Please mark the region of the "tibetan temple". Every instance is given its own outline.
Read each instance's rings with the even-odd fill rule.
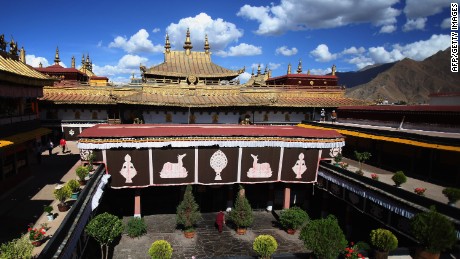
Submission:
[[[63,131],[65,138],[76,140],[78,135],[83,129],[101,123],[162,123],[185,124],[237,124],[246,119],[252,124],[296,124],[304,120],[319,118],[319,109],[324,108],[330,111],[339,106],[362,105],[366,102],[344,97],[345,89],[337,84],[337,77],[334,72],[329,76],[316,76],[302,73],[301,61],[296,72],[292,75],[289,67],[286,75],[270,78],[271,71],[262,72],[260,67],[245,84],[239,84],[238,75],[244,72],[244,68],[235,71],[224,68],[212,62],[209,42],[205,40],[204,51],[193,51],[189,32],[188,30],[183,50],[171,50],[168,35],[165,42],[164,62],[150,68],[140,65],[142,79],[132,79],[133,83],[119,87],[112,86],[88,85],[85,81],[77,82],[70,80],[63,80],[58,84],[44,88],[44,97],[40,99],[42,123],[58,132]]]

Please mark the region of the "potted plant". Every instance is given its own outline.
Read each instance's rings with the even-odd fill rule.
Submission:
[[[73,179],[72,179],[68,181],[66,185],[68,186],[72,193],[71,195],[71,199],[77,199],[80,192],[80,184],[77,180]]]
[[[152,259],[171,259],[173,250],[169,242],[168,242],[164,240],[158,240],[154,242],[153,242],[148,252]]]
[[[279,219],[280,220],[280,224],[286,229],[289,234],[294,234],[296,230],[297,229],[303,224],[310,219],[308,215],[305,211],[298,207],[292,207],[288,209],[286,209],[281,211]]]
[[[359,164],[359,169],[356,173],[363,175],[364,173],[362,169],[362,164],[366,161],[371,157],[371,153],[367,152],[359,152],[355,150],[354,153],[356,159],[358,160]]]
[[[89,172],[87,167],[85,166],[78,166],[76,169],[76,173],[79,180],[80,185],[82,186],[86,184],[86,177],[88,176],[88,172]]]
[[[342,161],[343,157],[341,153],[339,153],[334,157],[333,158],[334,162],[335,162],[334,164],[335,166],[339,166],[339,163]]]
[[[460,190],[459,188],[447,187],[448,188],[444,188],[442,192],[448,199],[448,204],[453,206],[459,199],[460,201]]]
[[[52,212],[53,211],[53,207],[50,205],[45,205],[43,208],[44,211],[47,215],[48,221],[52,221],[54,220],[54,216]]]
[[[372,230],[370,234],[370,242],[373,248],[375,249],[374,254],[375,259],[384,259],[388,258],[389,251],[395,250],[398,246],[398,240],[396,236],[390,231],[386,229],[379,228],[379,229]]]
[[[86,233],[90,236],[94,238],[100,245],[102,258],[108,258],[109,246],[116,238],[122,234],[123,230],[123,224],[122,220],[115,216],[106,212],[95,216],[88,224],[85,229]]]
[[[70,207],[66,204],[66,200],[70,198],[72,193],[71,192],[70,188],[66,185],[62,186],[57,186],[59,187],[54,190],[54,195],[56,199],[60,202],[58,205],[58,209],[60,212],[64,212],[68,210],[69,208]]]
[[[400,187],[403,183],[407,182],[407,178],[404,173],[403,171],[397,171],[392,177],[391,179],[394,181],[396,187],[400,188]]]
[[[94,171],[94,167],[93,165],[95,164],[93,164],[96,157],[96,153],[95,155],[94,151],[91,151],[89,155],[88,156],[88,164],[87,169],[88,167],[88,172],[92,172]]]
[[[277,242],[273,236],[269,235],[261,235],[257,236],[253,243],[253,250],[261,257],[259,258],[266,259],[271,258],[271,255],[276,251],[278,246]]]
[[[187,185],[184,195],[183,199],[177,208],[176,213],[176,220],[177,224],[183,226],[184,232],[185,237],[189,238],[193,238],[195,233],[195,228],[194,230],[195,225],[200,218],[201,220],[201,214],[199,210],[199,206],[196,202],[193,195],[192,190],[192,185]]]
[[[455,228],[452,222],[446,217],[436,211],[434,206],[432,206],[429,211],[422,212],[417,214],[410,220],[411,232],[418,241],[421,247],[417,249],[415,258],[439,258],[441,252],[452,247],[457,241]]]
[[[246,228],[250,226],[253,222],[253,214],[252,209],[244,193],[244,189],[240,184],[240,190],[237,195],[235,204],[233,209],[229,212],[229,217],[234,224],[235,224],[237,229],[237,234],[244,235],[246,231]]]
[[[344,251],[347,246],[347,241],[343,232],[338,223],[337,219],[333,215],[329,215],[327,218],[314,220],[310,221],[307,225],[302,228],[299,238],[302,240],[304,244],[307,249],[311,250],[314,255],[319,258],[336,258],[340,253]]]
[[[29,234],[29,239],[31,242],[33,246],[37,247],[41,245],[43,243],[46,233],[45,229],[42,227],[38,228],[34,228],[33,223],[29,224],[28,232]]]
[[[372,172],[371,177],[372,179],[378,181],[379,181],[379,176],[377,174],[373,173]]]
[[[422,196],[424,196],[424,194],[426,190],[427,189],[422,187],[418,187],[414,189],[414,192],[419,195]]]

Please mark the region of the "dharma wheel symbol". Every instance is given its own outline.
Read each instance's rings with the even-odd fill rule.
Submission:
[[[215,179],[213,180],[222,180],[221,175],[222,170],[227,166],[228,160],[225,154],[220,150],[218,150],[211,156],[210,161],[210,165],[216,173]]]

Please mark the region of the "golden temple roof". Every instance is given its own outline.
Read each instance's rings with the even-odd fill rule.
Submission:
[[[6,56],[0,55],[0,80],[9,82],[13,83],[22,84],[42,86],[44,85],[51,84],[53,80],[29,66],[22,62],[13,58]]]

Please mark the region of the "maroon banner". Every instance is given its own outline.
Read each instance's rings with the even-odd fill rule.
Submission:
[[[242,148],[241,169],[241,182],[255,182],[272,181],[276,181],[278,176],[278,172],[280,157],[280,148]]]
[[[195,180],[195,149],[189,148],[175,148],[173,149],[155,149],[152,151],[153,171],[153,184],[176,184],[193,183]]]
[[[238,162],[238,148],[226,148],[200,147],[199,150],[198,178],[198,182],[206,184],[219,184],[226,183],[237,182]]]
[[[289,148],[285,148],[282,162],[282,166],[281,181],[291,181],[312,182],[316,180],[316,176],[318,165],[319,149],[311,149]]]
[[[147,149],[134,149],[130,150],[107,150],[107,164],[108,170],[112,177],[111,184],[112,187],[125,187],[144,186],[149,185],[149,153]]]

